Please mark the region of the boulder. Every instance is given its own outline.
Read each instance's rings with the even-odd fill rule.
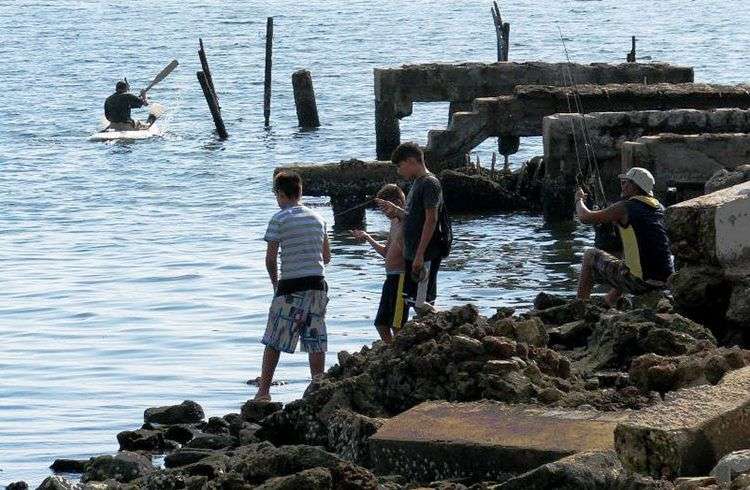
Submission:
[[[745,280],[734,285],[730,296],[726,313],[727,320],[743,328],[750,324],[750,276]]]
[[[578,320],[566,323],[558,327],[554,327],[547,330],[550,345],[555,346],[557,345],[570,348],[585,346],[589,337],[593,331],[593,325],[585,320]]]
[[[700,477],[687,477],[677,478],[674,482],[675,490],[699,490],[703,489],[710,490],[719,490],[716,479],[713,477],[702,476]]]
[[[710,474],[716,478],[719,482],[725,483],[729,483],[740,474],[750,472],[750,450],[746,449],[732,452],[722,457],[712,470]]]
[[[145,451],[160,452],[164,450],[165,446],[165,441],[163,433],[157,430],[148,430],[141,429],[133,431],[124,431],[117,434],[117,439],[121,450],[130,451]]]
[[[338,410],[330,419],[328,425],[328,444],[335,453],[350,462],[367,467],[371,467],[369,439],[383,424],[383,419],[372,418],[346,410]]]
[[[192,439],[185,447],[195,449],[208,449],[215,450],[233,447],[238,444],[238,439],[232,436],[226,435],[203,434]]]
[[[164,461],[165,468],[174,468],[188,465],[217,454],[217,452],[213,450],[207,449],[181,448],[165,456]]]
[[[244,421],[255,423],[259,422],[273,413],[282,409],[283,404],[279,402],[274,402],[249,400],[241,407],[241,416]]]
[[[55,460],[50,467],[51,470],[56,473],[81,473],[85,472],[86,468],[90,461],[91,460],[82,460],[68,459],[60,458]]]
[[[296,490],[300,489],[319,490],[327,490],[332,488],[332,480],[331,471],[326,468],[320,467],[316,467],[299,472],[292,475],[272,478],[257,487],[256,490]]]
[[[43,480],[41,484],[37,487],[37,490],[74,490],[76,487],[76,485],[68,480],[60,476],[55,475],[47,477]]]
[[[6,486],[6,490],[28,490],[28,484],[24,481],[19,481],[17,482],[12,482]]]
[[[204,430],[207,434],[224,435],[230,435],[230,423],[221,417],[210,417],[208,421]]]
[[[577,490],[581,489],[594,490],[604,490],[632,488],[670,488],[666,482],[662,482],[663,486],[648,478],[627,474],[614,451],[590,451],[575,454],[541,466],[498,485],[489,486],[487,490],[527,490],[534,489]]]
[[[671,276],[670,283],[677,310],[698,321],[712,323],[721,322],[725,317],[732,291],[732,285],[720,267],[704,265],[689,265],[681,268]]]
[[[203,434],[196,426],[189,424],[177,424],[175,425],[171,425],[164,430],[163,435],[165,439],[177,442],[184,445],[197,436]]]
[[[554,307],[565,305],[567,303],[567,299],[561,296],[556,295],[544,292],[540,292],[535,298],[533,303],[534,308],[539,311],[548,309]]]
[[[204,411],[200,405],[193,401],[187,400],[178,405],[147,408],[144,413],[144,420],[146,423],[169,424],[188,424],[202,421],[205,417]]]
[[[113,456],[106,455],[93,458],[88,465],[81,479],[82,482],[101,481],[113,479],[119,482],[126,483],[150,473],[155,470],[149,458],[141,454],[127,451],[122,451]]]

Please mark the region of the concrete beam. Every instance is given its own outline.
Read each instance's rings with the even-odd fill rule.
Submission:
[[[472,403],[425,402],[387,421],[370,440],[372,458],[379,472],[400,474],[417,481],[425,482],[453,478],[500,481],[569,455],[585,451],[601,451],[613,448],[613,432],[618,422],[624,420],[625,414],[547,409],[518,405],[508,405],[487,401]]]
[[[364,161],[353,159],[336,163],[313,164],[307,165],[302,164],[285,166],[275,169],[274,175],[281,171],[292,171],[298,173],[302,179],[303,185],[303,194],[310,196],[367,195],[374,195],[384,185],[388,183],[405,183],[398,175],[396,166],[387,161]]]
[[[625,142],[636,140],[641,137],[665,133],[688,134],[715,133],[750,133],[750,111],[741,109],[722,108],[714,110],[678,109],[666,111],[607,112],[587,114],[556,114],[544,118],[545,203],[545,217],[549,220],[572,220],[574,210],[573,195],[579,170],[586,176],[588,165],[586,155],[582,143],[589,140],[608,197],[613,200],[619,193],[619,184],[617,176],[622,171],[622,157],[621,150]],[[584,140],[583,133],[584,127],[589,137]]]
[[[717,265],[726,268],[750,263],[750,182],[741,184],[671,206],[666,211],[666,221],[674,255],[685,262],[695,264]]]
[[[615,65],[598,63],[588,65],[582,64],[535,62],[516,63],[512,62],[493,63],[430,64],[404,65],[398,68],[374,69],[375,114],[377,158],[384,160],[388,158],[400,141],[399,119],[411,115],[413,102],[434,102],[439,101],[469,103],[477,98],[511,94],[516,86],[529,84],[565,86],[569,84],[569,72],[577,84],[650,83],[688,83],[694,80],[693,68],[654,63],[650,64],[628,63]]]
[[[629,420],[618,425],[615,431],[615,446],[621,461],[629,470],[656,477],[698,476],[707,474],[720,458],[733,451],[750,447],[750,368],[743,368],[727,374],[719,385],[703,386],[678,391],[663,403],[634,413]]]
[[[641,167],[649,169],[655,177],[656,183],[654,191],[658,199],[665,201],[669,187],[689,187],[695,189],[693,197],[701,196],[705,184],[718,170],[725,169],[731,171],[744,164],[750,163],[750,134],[741,133],[717,134],[683,135],[669,134],[642,137],[633,142],[624,142],[621,149],[622,159],[622,173],[633,167]]]

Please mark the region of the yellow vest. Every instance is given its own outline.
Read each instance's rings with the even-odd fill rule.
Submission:
[[[634,229],[629,222],[625,228],[617,224],[618,229],[623,245],[623,258],[632,275],[633,275],[643,280],[643,272],[640,259],[640,251]],[[640,195],[631,197],[630,200],[638,200],[656,209],[660,206],[659,202],[656,198],[648,196],[642,196]]]

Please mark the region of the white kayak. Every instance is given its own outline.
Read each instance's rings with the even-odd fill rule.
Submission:
[[[108,128],[93,134],[89,137],[89,141],[135,140],[142,140],[161,136],[162,134],[159,128],[154,122],[148,126],[137,129],[127,130]],[[155,103],[151,103],[149,114],[156,120],[164,114],[165,109],[162,105]]]
[[[121,130],[106,129],[100,132],[92,134],[89,138],[90,141],[130,140],[138,140],[147,139],[160,136],[161,132],[156,124],[153,124],[146,129]]]

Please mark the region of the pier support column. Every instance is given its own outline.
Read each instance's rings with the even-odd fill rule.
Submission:
[[[449,111],[448,124],[449,126],[452,119],[454,113],[459,112],[467,112],[473,110],[473,101],[451,101],[449,107]]]
[[[380,100],[376,99],[375,103],[376,135],[376,149],[377,159],[385,161],[390,160],[391,154],[400,143],[400,125],[393,102],[389,100]]]
[[[356,207],[366,201],[367,197],[363,194],[337,194],[330,196],[331,205],[334,216],[334,227],[338,229],[359,229],[364,226],[366,219],[366,206]]]

